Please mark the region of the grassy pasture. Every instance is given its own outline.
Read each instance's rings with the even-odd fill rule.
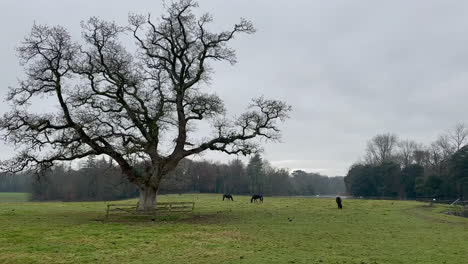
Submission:
[[[21,202],[27,202],[29,198],[29,194],[25,193],[4,192],[3,192],[0,192],[0,203],[4,203]]]
[[[196,201],[194,215],[163,217],[154,222],[144,217],[114,217],[109,220],[105,219],[106,202],[59,203],[55,202],[35,203],[31,202],[15,203],[11,194],[0,194],[0,263],[270,263],[354,263],[358,264],[393,263],[468,263],[468,219],[440,214],[447,206],[425,207],[423,203],[400,201],[344,200],[344,210],[337,210],[333,199],[287,198],[265,198],[264,204],[250,204],[248,197],[234,196],[235,202],[221,201],[221,195],[160,195],[160,201]]]

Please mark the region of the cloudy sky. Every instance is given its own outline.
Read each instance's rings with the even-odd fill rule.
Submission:
[[[257,34],[237,38],[232,44],[237,50],[239,62],[234,66],[216,64],[211,88],[223,99],[231,113],[239,113],[248,103],[247,98],[262,96],[285,99],[294,109],[289,121],[282,126],[283,136],[282,143],[265,145],[265,157],[275,166],[318,172],[332,176],[345,174],[350,165],[362,155],[367,140],[377,133],[392,132],[401,137],[428,143],[439,134],[456,123],[467,121],[468,102],[468,0],[394,0],[390,1],[362,0],[200,0],[199,12],[211,12],[215,17],[214,28],[227,29],[241,17],[251,19],[257,29]],[[22,71],[15,54],[14,48],[30,30],[33,23],[66,26],[77,40],[80,36],[80,21],[96,16],[126,24],[128,12],[158,15],[162,12],[162,0],[0,0],[0,92],[4,97],[8,86],[15,85]],[[225,161],[227,156],[209,152],[203,158]],[[8,157],[13,149],[0,144],[0,158]],[[2,102],[0,114],[10,108]]]

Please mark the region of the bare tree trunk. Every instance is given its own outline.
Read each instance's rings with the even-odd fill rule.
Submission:
[[[137,210],[142,212],[146,212],[151,211],[155,209],[156,203],[157,189],[153,187],[147,186],[143,187],[140,187],[140,191],[139,202]]]

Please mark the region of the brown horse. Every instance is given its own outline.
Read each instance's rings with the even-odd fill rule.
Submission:
[[[342,205],[342,201],[341,197],[336,197],[336,201],[338,208],[338,209],[342,209],[343,208]]]
[[[255,202],[253,201],[257,202],[257,200],[260,200],[263,204],[263,195],[258,194],[254,194],[251,199],[251,203]]]
[[[233,198],[234,197],[230,194],[224,194],[223,197],[223,201],[226,199],[233,201],[234,201]]]

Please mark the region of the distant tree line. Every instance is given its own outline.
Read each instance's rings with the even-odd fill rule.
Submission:
[[[0,192],[29,192],[31,191],[31,187],[32,179],[31,175],[24,173],[19,173],[15,175],[7,174],[0,174]]]
[[[346,190],[343,177],[329,177],[314,173],[297,170],[291,173],[285,169],[274,168],[259,155],[254,155],[246,165],[239,158],[226,163],[205,161],[183,160],[161,183],[160,193],[184,193],[191,192],[214,193],[247,194],[261,193],[267,196],[276,195],[280,196],[297,195],[328,195],[344,194]],[[106,159],[92,157],[81,163],[80,169],[73,169],[68,166],[55,166],[39,178],[27,173],[12,175],[0,175],[0,191],[17,192],[30,192],[33,200],[55,200],[72,201],[95,200],[110,200],[130,198],[138,196],[138,189],[126,179],[117,166]]]
[[[395,135],[390,133],[377,135],[368,141],[366,152],[363,161],[357,163],[352,166],[345,177],[345,182],[348,193],[355,196],[380,197],[421,198],[440,198],[445,199],[459,198],[468,199],[468,148],[467,144],[468,136],[468,128],[463,124],[458,124],[441,135],[435,141],[428,145],[424,145],[411,140],[401,140]]]

